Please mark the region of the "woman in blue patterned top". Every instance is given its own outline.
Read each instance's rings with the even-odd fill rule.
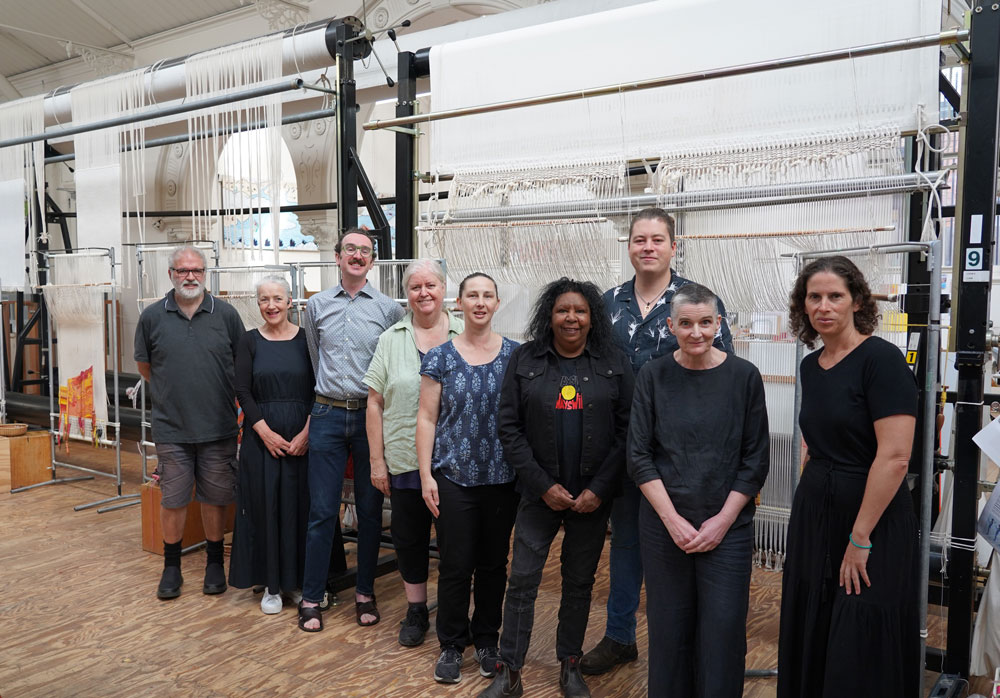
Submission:
[[[460,284],[458,302],[465,319],[465,330],[451,341],[429,350],[422,362],[420,400],[417,421],[416,444],[423,499],[435,518],[440,556],[436,629],[441,650],[433,678],[440,683],[457,683],[461,677],[462,655],[467,644],[474,643],[481,676],[495,675],[510,538],[518,499],[514,486],[514,470],[505,462],[496,427],[501,385],[506,365],[517,343],[493,332],[491,322],[500,301],[495,281],[484,273],[473,273]],[[470,623],[468,602],[474,574],[475,609]]]

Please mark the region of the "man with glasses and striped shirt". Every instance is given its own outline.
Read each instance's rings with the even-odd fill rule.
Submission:
[[[375,602],[374,580],[380,543],[383,496],[371,483],[368,441],[366,431],[366,401],[369,390],[362,380],[374,354],[380,334],[404,316],[401,306],[368,283],[367,277],[376,257],[373,238],[355,227],[342,234],[334,250],[342,281],[337,285],[310,298],[306,307],[304,328],[316,378],[316,395],[309,422],[309,487],[311,500],[307,533],[303,595],[299,608],[299,628],[311,633],[323,629],[320,605],[324,597],[332,545],[341,503],[341,494],[348,455],[353,457],[355,498],[358,514],[356,620],[360,626],[376,625],[380,618]]]

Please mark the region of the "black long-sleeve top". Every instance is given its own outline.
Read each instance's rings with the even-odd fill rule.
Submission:
[[[313,395],[314,377],[306,343],[306,335],[301,327],[291,340],[273,341],[266,340],[257,329],[247,331],[240,340],[236,351],[234,387],[237,399],[244,414],[243,428],[248,429],[266,417],[260,403],[271,402],[308,402],[311,406]],[[303,425],[299,425],[290,436],[296,435]],[[277,431],[277,425],[269,422],[268,426]],[[261,351],[263,355],[258,362],[257,355]]]
[[[526,496],[538,499],[559,480],[560,474],[556,405],[562,375],[559,358],[548,342],[533,341],[522,345],[515,350],[505,371],[499,408],[498,429],[506,461],[516,470],[519,491]],[[609,501],[618,491],[624,467],[626,439],[634,380],[627,357],[616,348],[602,355],[587,346],[577,364],[583,404],[579,474],[584,485],[603,501]]]
[[[686,369],[679,365],[671,353],[645,364],[637,376],[628,435],[627,460],[629,474],[638,485],[661,478],[677,512],[697,528],[707,519],[719,513],[732,490],[751,497],[732,527],[750,523],[755,510],[754,496],[764,484],[769,468],[769,434],[763,382],[756,366],[731,354],[718,366],[703,370]]]

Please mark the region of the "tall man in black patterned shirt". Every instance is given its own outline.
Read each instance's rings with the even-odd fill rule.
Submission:
[[[671,312],[671,299],[678,288],[691,282],[675,273],[670,265],[676,250],[674,219],[664,209],[648,208],[637,213],[630,225],[628,248],[630,261],[635,271],[634,278],[604,294],[605,308],[611,317],[614,334],[619,346],[630,359],[635,374],[648,361],[678,349],[678,342],[666,324]],[[606,630],[603,639],[581,659],[581,671],[586,674],[602,674],[622,663],[634,661],[638,656],[636,641],[636,616],[642,585],[642,572],[638,536],[638,513],[641,494],[636,486],[626,477],[622,495],[614,500],[611,517],[610,580]],[[723,319],[714,343],[716,347],[731,353],[733,348],[724,305],[719,298],[719,312]]]
[[[311,297],[306,306],[304,328],[316,378],[315,399],[309,422],[309,486],[311,499],[306,544],[303,598],[299,608],[299,627],[309,633],[323,629],[319,606],[324,594],[348,455],[353,455],[355,499],[358,513],[356,608],[358,625],[374,625],[379,619],[373,588],[380,542],[383,495],[371,484],[368,440],[366,433],[366,400],[369,389],[362,381],[374,354],[379,336],[405,314],[397,303],[373,287],[366,279],[376,257],[372,238],[359,229],[350,229],[341,236],[334,250],[342,279],[336,286]]]

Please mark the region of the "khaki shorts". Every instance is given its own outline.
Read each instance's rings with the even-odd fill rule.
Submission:
[[[157,471],[160,475],[161,505],[167,509],[178,509],[186,507],[191,499],[192,488],[196,486],[196,501],[211,505],[224,506],[233,501],[235,496],[237,439],[233,437],[205,443],[156,443],[158,463]]]

